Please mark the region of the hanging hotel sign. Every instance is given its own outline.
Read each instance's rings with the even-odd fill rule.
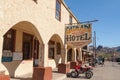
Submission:
[[[70,45],[74,47],[79,47],[80,48],[92,42],[92,31],[91,24],[79,24],[75,25],[66,25],[65,30],[65,40],[66,44]]]

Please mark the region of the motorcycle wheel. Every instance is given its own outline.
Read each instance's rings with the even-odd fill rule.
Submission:
[[[92,75],[90,72],[86,72],[85,75],[86,78],[89,79],[93,76]]]
[[[76,71],[72,71],[71,73],[71,77],[76,78],[77,76],[77,72]]]
[[[93,72],[91,70],[87,71],[92,74],[93,77]]]

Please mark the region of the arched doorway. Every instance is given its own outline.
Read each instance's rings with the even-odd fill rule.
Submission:
[[[10,76],[12,77],[21,75],[29,73],[32,73],[33,69],[33,67],[37,66],[39,65],[40,67],[40,61],[39,57],[43,55],[41,55],[42,50],[41,52],[40,48],[43,43],[43,42],[39,33],[39,32],[35,26],[31,23],[27,21],[22,21],[18,23],[13,26],[7,31],[6,32],[3,37],[3,48],[2,61],[3,65],[7,68],[8,71]]]

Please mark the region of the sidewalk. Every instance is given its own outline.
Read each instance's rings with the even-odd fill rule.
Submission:
[[[53,76],[52,80],[62,80],[66,78],[66,74],[59,73],[58,74],[57,69],[53,69],[52,78]],[[9,80],[32,80],[32,73],[27,73],[29,74],[22,75],[17,78],[12,78]]]
[[[57,73],[53,72],[53,79],[51,80],[62,80],[66,78],[66,75],[65,74]]]
[[[99,65],[95,68],[93,70],[94,75],[93,76],[90,80],[120,80],[120,64],[119,64],[115,62],[105,62],[105,65],[103,67],[100,65]],[[52,78],[53,76],[52,80],[87,80],[84,76],[84,74],[81,75],[80,78],[68,78],[67,79],[66,74],[62,74],[57,72],[57,69],[55,69],[53,70],[53,74]],[[23,78],[19,79],[10,79],[13,80],[32,80],[32,74],[27,74],[21,77]]]

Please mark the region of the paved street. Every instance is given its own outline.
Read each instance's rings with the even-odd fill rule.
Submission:
[[[116,63],[109,62],[105,62],[105,66],[101,67],[99,64],[96,69],[95,67],[93,71],[94,73],[94,75],[90,80],[120,80],[120,64]],[[87,79],[85,78],[83,74],[82,77],[78,78],[66,78],[62,80],[89,80]]]

